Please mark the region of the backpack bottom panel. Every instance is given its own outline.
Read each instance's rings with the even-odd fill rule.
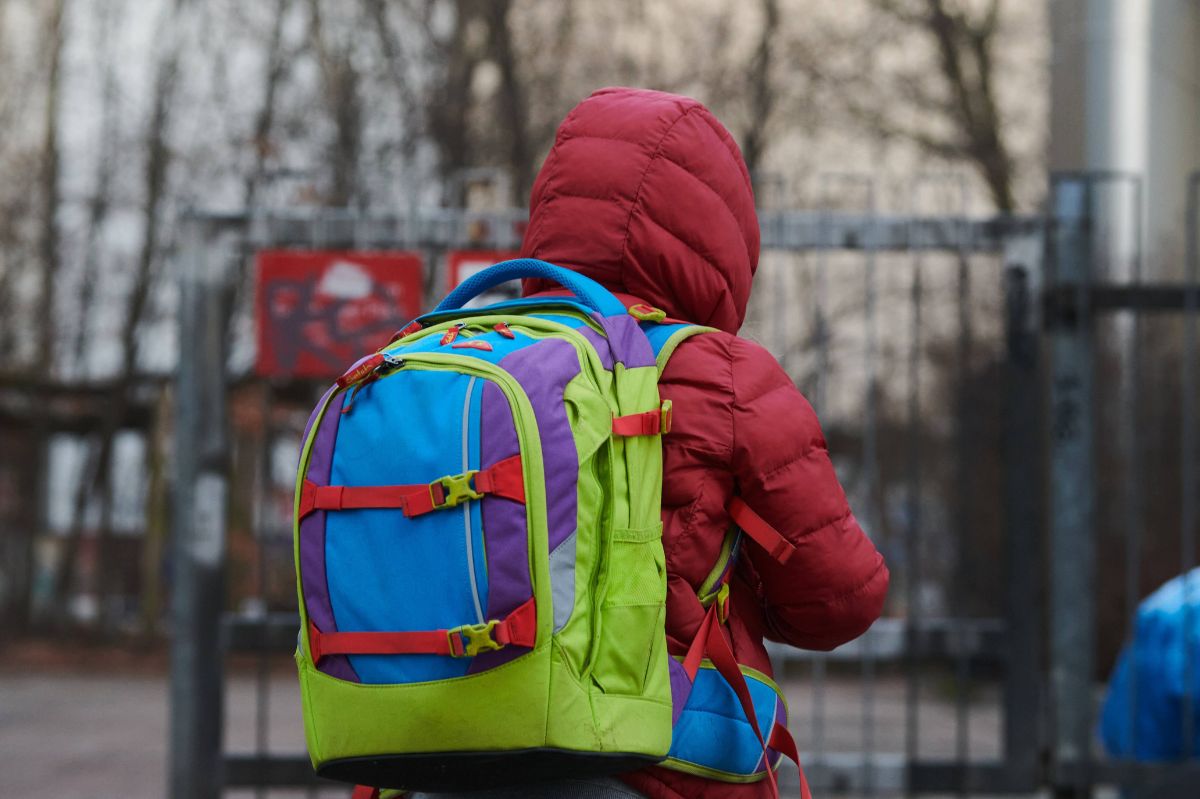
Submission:
[[[566,778],[602,776],[636,770],[659,762],[661,758],[632,753],[583,752],[551,748],[533,748],[507,751],[406,754],[345,758],[324,763],[316,770],[319,777],[351,783],[432,792],[468,791]]]

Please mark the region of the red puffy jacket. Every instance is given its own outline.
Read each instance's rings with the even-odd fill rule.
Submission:
[[[744,319],[759,252],[759,232],[750,179],[739,149],[729,133],[703,105],[693,99],[652,91],[612,88],[595,92],[565,118],[535,184],[522,254],[569,267],[598,281],[630,302],[643,302],[665,310],[669,316],[715,327],[723,332],[686,339],[671,358],[661,381],[661,395],[674,403],[674,428],[664,439],[664,542],[668,575],[667,632],[671,653],[684,654],[705,615],[695,592],[715,564],[730,520],[725,507],[735,492],[797,548],[785,567],[748,541],[731,584],[729,630],[737,660],[769,674],[771,669],[762,638],[825,651],[861,635],[880,614],[890,576],[883,560],[856,522],[835,474],[817,418],[786,373],[763,347],[735,335]],[[767,797],[767,783],[732,786],[656,767],[624,777],[648,797]],[[552,290],[550,285],[531,279],[524,287],[527,294]]]

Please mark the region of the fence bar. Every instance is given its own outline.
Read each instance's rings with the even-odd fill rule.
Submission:
[[[183,220],[180,284],[180,325],[174,483],[172,629],[171,643],[169,788],[172,799],[217,799],[223,782],[221,757],[223,685],[219,635],[223,595],[223,573],[228,485],[228,437],[226,429],[226,334],[230,295],[225,279],[226,265],[221,248],[215,246],[215,227],[207,220],[192,216]]]
[[[1126,616],[1128,623],[1128,645],[1131,651],[1136,651],[1138,633],[1136,619],[1141,590],[1140,585],[1143,525],[1141,443],[1141,347],[1142,313],[1133,309],[1130,313],[1129,328],[1124,335],[1121,372],[1125,407],[1120,412],[1125,421],[1121,451],[1126,459],[1124,483],[1125,572]],[[1132,239],[1130,283],[1139,288],[1143,279],[1143,220],[1142,185],[1140,180],[1132,180],[1132,217],[1135,221]],[[1130,658],[1129,691],[1127,709],[1130,734],[1130,755],[1137,751],[1138,658]]]
[[[921,519],[920,388],[922,301],[922,258],[919,252],[914,256],[910,294],[910,346],[908,369],[908,443],[907,529],[905,538],[907,647],[908,655],[906,666],[906,717],[905,746],[909,765],[915,764],[919,758],[919,730],[920,670],[921,662],[916,644],[917,632],[920,623],[919,590],[922,577],[921,562]],[[907,795],[915,796],[915,784],[910,780],[906,786]]]
[[[1052,182],[1052,285],[1075,287],[1077,303],[1071,318],[1057,320],[1048,332],[1052,355],[1050,387],[1051,440],[1050,524],[1051,686],[1055,702],[1053,779],[1057,796],[1090,797],[1091,791],[1092,676],[1094,671],[1095,629],[1095,544],[1094,533],[1095,501],[1093,471],[1093,364],[1091,320],[1086,287],[1090,279],[1092,182],[1086,178],[1057,179]],[[1074,765],[1068,783],[1062,766]]]
[[[1040,275],[1044,242],[1042,236],[1036,235],[1013,241],[1005,254],[1006,345],[1004,433],[1005,575],[1006,659],[1003,693],[1004,752],[1014,783],[1031,792],[1039,785],[1042,742],[1041,715],[1043,556],[1043,435],[1039,388],[1039,341],[1032,275]]]
[[[1200,291],[1200,285],[1159,282],[1135,285],[1091,284],[1086,290],[1088,306],[1093,315],[1105,312],[1123,311],[1176,313],[1187,310],[1189,303],[1195,303]],[[1044,299],[1044,312],[1048,321],[1053,322],[1061,315],[1069,317],[1073,313],[1081,290],[1074,286],[1048,287]]]
[[[877,535],[881,529],[879,522],[881,515],[877,506],[878,440],[878,407],[879,403],[878,366],[878,331],[876,253],[874,240],[864,242],[864,311],[866,318],[864,364],[867,380],[864,414],[863,447],[863,497],[869,534]],[[863,698],[862,705],[863,792],[867,796],[873,796],[877,789],[877,776],[875,772],[875,720],[876,654],[873,637],[863,640],[861,681]],[[864,176],[863,180],[867,194],[867,211],[873,216],[877,210],[877,192],[874,178]]]
[[[1198,645],[1193,632],[1193,571],[1197,554],[1197,442],[1195,414],[1197,400],[1196,381],[1197,333],[1197,315],[1200,310],[1196,289],[1200,289],[1200,203],[1200,171],[1190,175],[1186,208],[1186,279],[1189,290],[1185,306],[1184,335],[1181,376],[1181,524],[1180,537],[1181,569],[1184,576],[1184,681],[1182,717],[1184,757],[1191,757],[1195,747],[1194,733],[1196,708],[1193,694],[1196,650]]]
[[[259,406],[261,417],[261,448],[258,454],[257,496],[255,519],[257,529],[256,550],[258,561],[256,571],[257,590],[260,606],[254,610],[263,619],[269,606],[268,587],[268,561],[273,487],[272,452],[274,441],[273,413],[274,401],[273,383],[268,380],[263,383]],[[256,659],[255,752],[264,763],[269,751],[270,709],[270,652],[262,649]],[[256,798],[263,799],[267,794],[262,786],[256,788]]]
[[[968,625],[965,616],[971,613],[968,598],[973,575],[969,530],[971,525],[974,450],[975,438],[973,423],[975,416],[971,391],[971,364],[974,344],[973,309],[971,305],[970,261],[966,243],[960,240],[957,254],[957,279],[958,343],[956,358],[957,381],[956,460],[958,465],[956,477],[955,528],[957,566],[952,589],[959,618],[956,626],[959,639],[965,638]],[[970,729],[969,696],[971,681],[970,659],[964,647],[959,647],[955,659],[955,759],[965,775],[959,787],[959,795],[966,797],[970,791],[965,777],[970,755]],[[956,181],[959,215],[965,215],[968,201],[966,183],[960,176]]]

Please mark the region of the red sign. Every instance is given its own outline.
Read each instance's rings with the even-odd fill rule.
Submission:
[[[520,257],[516,251],[490,250],[461,250],[449,252],[447,256],[448,292],[452,290],[476,273],[496,263]],[[479,307],[519,296],[519,284],[503,284],[477,297],[468,303],[467,307]]]
[[[257,276],[256,314],[258,350],[255,370],[263,376],[334,378],[360,357],[384,346],[395,331],[421,312],[423,295],[423,265],[419,255],[406,252],[300,251],[261,251],[256,258]]]

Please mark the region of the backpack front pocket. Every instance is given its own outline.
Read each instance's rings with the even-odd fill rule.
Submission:
[[[638,695],[643,693],[649,670],[664,656],[665,646],[664,626],[666,589],[665,560],[661,538],[662,522],[643,529],[614,529],[600,607],[601,629],[599,649],[592,672],[593,678],[606,693]]]
[[[457,677],[501,664],[530,649],[536,625],[525,492],[528,453],[521,448],[513,408],[506,393],[489,375],[441,367],[424,369],[414,363],[371,383],[355,396],[348,414],[339,400],[330,404],[310,437],[298,498],[298,547],[311,655],[318,669],[338,678],[370,684],[399,684]]]

